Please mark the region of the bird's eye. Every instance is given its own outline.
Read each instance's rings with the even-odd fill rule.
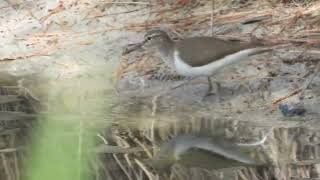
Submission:
[[[148,38],[147,36],[147,40],[151,40],[153,38],[149,36]]]

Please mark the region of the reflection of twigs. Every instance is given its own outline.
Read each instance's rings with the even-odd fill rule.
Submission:
[[[129,157],[129,154],[124,154],[124,158],[128,165],[128,169],[129,169],[134,172],[135,176],[137,174],[134,168],[133,167],[133,166]]]
[[[151,116],[153,116],[150,129],[150,137],[152,144],[154,148],[155,145],[153,144],[155,141],[154,136],[154,132],[155,120],[156,120],[155,116],[157,109],[157,101],[159,97],[159,95],[157,95],[153,97],[152,102],[152,112]]]
[[[28,95],[34,100],[38,102],[40,102],[40,99],[34,95],[32,91],[29,89],[23,86],[23,79],[22,79],[18,81],[18,86],[21,91],[23,89],[24,90],[24,94],[22,94],[26,97],[28,97]]]
[[[137,159],[134,159],[137,165],[145,172],[149,179],[150,180],[154,180],[155,178],[155,176],[148,170],[147,169],[145,165]]]
[[[10,153],[20,151],[18,150],[22,148],[18,147],[15,147],[17,148],[10,148],[0,149],[0,152],[1,154],[6,153]]]
[[[117,154],[121,153],[123,154],[136,153],[144,151],[142,148],[138,147],[134,147],[128,148],[116,146],[108,145],[100,145],[100,146],[94,149],[93,151],[97,153],[107,153],[105,154],[114,153],[119,153]]]
[[[16,180],[20,180],[20,174],[19,161],[17,155],[19,154],[16,152],[13,153],[14,157],[14,164],[15,174],[15,178]]]
[[[135,137],[131,135],[131,138],[133,138],[134,142],[138,144],[146,153],[149,158],[152,158],[152,154],[148,148],[141,142],[136,138]]]
[[[159,95],[157,95],[153,97],[152,102],[152,111],[151,116],[153,116],[150,129],[150,136],[152,144],[154,141],[155,143],[154,134],[154,130],[155,120],[156,120],[155,116],[157,109],[157,101],[159,97]]]
[[[320,159],[313,159],[309,160],[303,160],[295,162],[291,162],[290,164],[299,165],[308,165],[319,164],[320,160]]]
[[[3,165],[5,172],[6,175],[8,180],[13,180],[12,176],[8,163],[7,159],[4,153],[1,153],[1,157],[2,159]]]
[[[155,116],[157,108],[157,100],[159,97],[159,95],[157,95],[153,97],[152,102],[152,111],[151,116]]]
[[[113,154],[113,156],[117,163],[128,178],[130,180],[132,180],[131,175],[129,173],[118,158],[116,154]]]
[[[263,145],[267,139],[268,136],[273,132],[273,128],[271,128],[265,135],[261,140],[253,143],[239,143],[236,145],[243,146],[256,146]]]

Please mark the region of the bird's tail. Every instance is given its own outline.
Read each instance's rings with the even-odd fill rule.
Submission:
[[[274,48],[272,47],[259,47],[261,48],[256,48],[254,52],[251,52],[253,53],[248,56],[251,56],[264,53],[273,51]]]

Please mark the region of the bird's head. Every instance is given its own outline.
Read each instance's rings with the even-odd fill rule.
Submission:
[[[147,49],[160,49],[164,47],[168,46],[168,44],[172,42],[171,38],[169,36],[165,31],[161,30],[150,30],[145,34],[143,44],[142,46]]]

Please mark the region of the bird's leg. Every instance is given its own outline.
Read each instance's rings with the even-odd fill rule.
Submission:
[[[208,89],[206,93],[203,98],[203,100],[207,97],[212,95],[215,93],[212,93],[212,82],[210,78],[211,77],[207,77],[208,83]]]
[[[218,98],[220,103],[221,100],[220,93],[221,86],[220,82],[216,81],[215,81],[217,88],[215,93],[212,92],[213,87],[212,82],[210,77],[207,77],[208,83],[208,89],[205,95],[202,100],[203,100],[207,97],[212,95],[216,95]]]
[[[221,96],[220,95],[221,86],[220,82],[217,81],[215,82],[217,87],[216,92],[217,98],[218,96],[218,101],[221,102],[222,100]]]
[[[210,78],[211,77],[207,77],[208,83],[208,90],[206,94],[207,95],[211,94],[212,88],[212,82]]]

